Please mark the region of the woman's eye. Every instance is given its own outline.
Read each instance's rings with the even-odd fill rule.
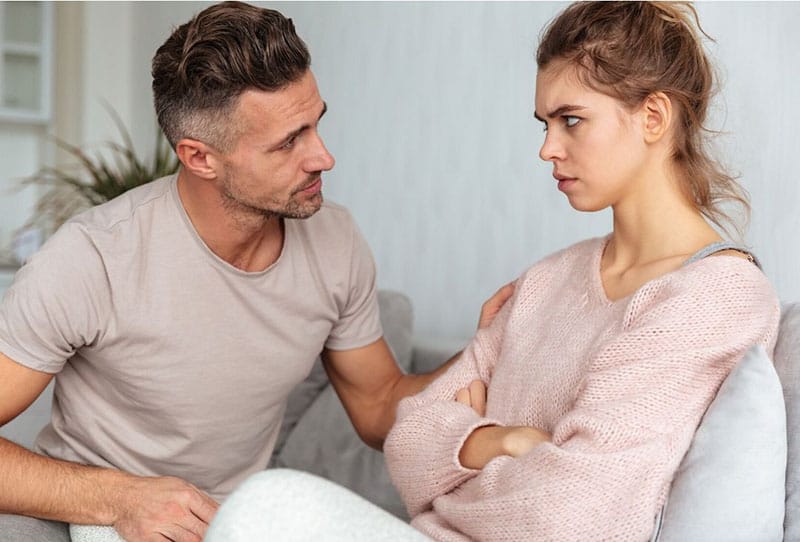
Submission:
[[[564,116],[564,121],[566,126],[571,128],[572,127],[576,126],[581,120],[581,118],[574,116]]]

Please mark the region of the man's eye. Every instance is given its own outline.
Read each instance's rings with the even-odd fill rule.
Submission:
[[[291,149],[296,141],[296,137],[292,137],[283,144],[280,148],[283,149]]]
[[[566,126],[571,128],[579,124],[582,119],[578,117],[574,116],[564,116],[564,121]]]

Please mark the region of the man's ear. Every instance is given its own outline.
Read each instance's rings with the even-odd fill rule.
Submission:
[[[193,175],[206,180],[211,180],[217,177],[217,172],[220,162],[216,151],[204,143],[190,138],[183,138],[176,145],[176,154],[185,169]]]
[[[648,96],[643,103],[641,110],[644,121],[644,132],[645,140],[649,143],[654,143],[660,140],[670,132],[671,125],[673,117],[673,105],[671,99],[663,92],[658,91]]]

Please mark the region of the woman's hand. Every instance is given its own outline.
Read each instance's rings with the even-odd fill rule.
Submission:
[[[476,429],[467,439],[459,452],[459,460],[464,467],[474,469],[481,469],[494,458],[501,455],[507,455],[513,457],[519,457],[526,454],[537,445],[550,440],[550,435],[533,427],[519,426],[504,427],[498,426],[487,426]],[[474,380],[466,387],[459,390],[456,394],[456,401],[471,407],[481,418],[485,415],[487,392],[485,384],[480,380]]]
[[[521,426],[504,427],[500,426],[485,426],[477,429],[471,433],[460,450],[459,459],[462,465],[467,468],[480,470],[490,461],[496,457],[503,455],[514,457],[520,457],[531,451],[535,446],[550,440],[550,435],[544,432],[531,427]]]
[[[487,394],[486,387],[481,380],[474,380],[465,388],[460,389],[456,394],[456,401],[471,407],[475,410],[478,415],[482,417],[485,416],[486,401]]]

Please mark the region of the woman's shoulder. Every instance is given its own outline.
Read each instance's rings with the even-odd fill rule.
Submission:
[[[587,291],[593,290],[593,270],[598,269],[607,237],[598,237],[584,240],[557,251],[545,257],[527,269],[520,277],[517,282],[518,298],[523,299],[532,296],[541,304],[546,299],[552,299],[567,300],[573,294],[578,297],[585,297]]]
[[[668,274],[666,278],[677,285],[692,288],[698,288],[703,287],[712,288],[716,291],[741,291],[745,289],[749,291],[758,291],[777,298],[771,283],[760,267],[752,259],[737,251],[726,251],[710,255],[687,264],[672,273]]]
[[[547,270],[570,268],[571,272],[575,270],[590,269],[595,259],[598,262],[608,238],[608,236],[599,237],[586,239],[552,253],[537,262],[526,271],[525,275],[541,272]]]
[[[753,320],[768,322],[767,328],[777,326],[780,310],[779,301],[771,283],[759,267],[747,259],[735,255],[723,254],[709,256],[692,262],[644,285],[630,298],[625,317],[626,325],[652,319],[679,319],[685,322],[703,322],[710,319],[728,322],[733,325],[735,321],[743,322]]]

